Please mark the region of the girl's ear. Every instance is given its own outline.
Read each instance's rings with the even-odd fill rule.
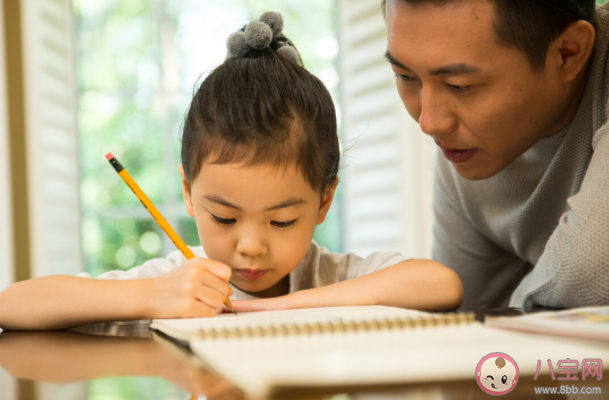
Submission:
[[[186,179],[182,165],[179,166],[179,171],[181,175],[182,179],[182,182],[183,196],[187,212],[191,217],[194,217],[194,212],[190,196],[190,186],[188,180]]]
[[[337,186],[339,182],[338,176],[333,183],[327,187],[325,191],[322,195],[320,206],[320,209],[318,214],[317,225],[323,223],[326,217],[332,203]]]

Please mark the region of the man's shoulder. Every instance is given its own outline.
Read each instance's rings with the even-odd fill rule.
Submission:
[[[594,133],[592,145],[595,147],[602,138],[606,137],[609,132],[608,122],[609,108],[609,2],[597,6],[595,28],[596,32],[595,47],[590,74],[588,79],[592,79],[591,90],[594,104],[593,121],[592,120]]]

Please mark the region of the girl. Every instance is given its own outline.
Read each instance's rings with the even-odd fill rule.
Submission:
[[[224,298],[230,295],[237,312],[262,310],[373,304],[430,310],[445,310],[459,307],[462,300],[462,287],[458,276],[446,267],[430,260],[407,260],[398,253],[374,253],[364,259],[352,254],[332,254],[312,241],[315,226],[324,221],[338,184],[339,150],[335,110],[330,94],[318,79],[305,70],[292,43],[282,33],[283,21],[279,13],[269,12],[228,38],[228,58],[205,79],[194,96],[183,127],[181,176],[186,210],[195,219],[202,247],[192,248],[197,258],[187,261],[178,250],[164,259],[153,259],[126,272],[112,271],[92,280],[86,272],[77,276],[48,276],[14,284],[0,294],[0,327],[7,329],[57,329],[104,321],[161,318],[208,317],[222,311]]]

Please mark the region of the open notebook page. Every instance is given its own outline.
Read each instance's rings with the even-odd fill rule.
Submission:
[[[177,319],[154,319],[151,325],[151,329],[156,329],[178,340],[187,341],[199,330],[214,329],[223,329],[260,327],[312,323],[363,321],[402,318],[413,318],[429,316],[429,313],[392,307],[378,306],[351,306],[349,307],[336,307],[290,310],[256,312],[252,313],[241,313],[237,316],[233,314],[222,314],[209,318]]]
[[[517,362],[521,377],[535,374],[538,360],[542,360],[544,366],[540,374],[549,374],[547,359],[551,360],[557,371],[557,362],[562,359],[609,358],[609,344],[605,343],[498,330],[486,327],[477,321],[466,324],[441,326],[428,326],[409,329],[316,335],[213,339],[209,340],[195,339],[190,342],[191,349],[205,364],[252,396],[282,395],[293,393],[301,393],[317,388],[338,388],[377,385],[459,380],[473,380],[477,363],[487,354],[501,352],[509,355]]]

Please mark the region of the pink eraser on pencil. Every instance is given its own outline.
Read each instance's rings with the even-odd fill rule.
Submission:
[[[113,154],[111,153],[107,153],[105,157],[106,157],[109,162],[112,158],[114,158]]]

